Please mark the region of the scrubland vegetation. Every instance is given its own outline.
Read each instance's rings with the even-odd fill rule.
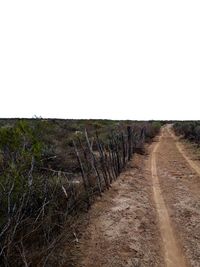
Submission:
[[[176,122],[173,127],[176,134],[178,135],[182,135],[183,137],[184,138],[189,140],[199,145],[200,145],[200,121],[179,121],[181,122]]]
[[[52,266],[54,250],[59,243],[65,227],[65,234],[74,235],[70,228],[70,224],[79,212],[87,211],[97,195],[101,196],[103,191],[110,188],[111,184],[123,170],[134,153],[144,153],[144,142],[150,142],[159,131],[161,126],[159,122],[142,122],[99,120],[45,120],[37,119],[22,119],[0,120],[0,240],[0,266]]]

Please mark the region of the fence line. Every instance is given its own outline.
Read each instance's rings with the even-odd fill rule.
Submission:
[[[109,142],[107,143],[103,142],[99,137],[98,132],[93,138],[93,142],[89,139],[88,134],[86,129],[84,134],[86,147],[85,148],[80,138],[77,138],[78,142],[74,141],[74,150],[76,154],[78,162],[81,172],[82,181],[85,194],[85,198],[87,202],[88,208],[90,205],[90,198],[93,197],[94,192],[94,188],[98,188],[97,192],[101,197],[103,190],[108,190],[111,186],[112,182],[116,180],[116,179],[126,166],[127,162],[131,160],[132,155],[138,150],[142,151],[143,149],[145,138],[145,132],[144,128],[139,129],[139,131],[135,132],[133,130],[129,125],[125,131],[121,131],[117,133],[112,133],[109,138]],[[96,150],[94,152],[93,146],[96,146]],[[77,143],[79,144],[77,147]]]
[[[0,198],[2,205],[0,212],[6,216],[0,226],[0,266],[20,266],[23,264],[28,267],[33,260],[32,245],[33,241],[40,247],[44,247],[47,249],[40,251],[40,256],[43,261],[42,266],[46,265],[47,260],[55,245],[54,243],[57,239],[58,233],[62,232],[62,226],[66,221],[72,212],[77,212],[81,208],[89,208],[95,195],[101,196],[104,191],[109,189],[113,183],[126,166],[127,162],[131,160],[132,155],[138,150],[142,151],[145,139],[145,128],[139,127],[136,130],[129,126],[117,132],[112,132],[107,140],[103,141],[97,132],[94,137],[89,137],[87,130],[83,133],[83,138],[78,138],[73,141],[74,149],[79,167],[80,173],[74,173],[43,169],[44,174],[34,173],[34,160],[32,160],[30,171],[27,171],[22,178],[26,181],[28,176],[30,181],[28,185],[24,185],[22,193],[17,196],[13,193],[13,189],[17,181],[8,180],[7,187],[1,191]]]

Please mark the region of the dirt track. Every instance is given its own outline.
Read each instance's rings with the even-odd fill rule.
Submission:
[[[105,193],[103,197],[95,203],[89,212],[89,223],[80,240],[78,249],[79,259],[76,266],[87,267],[113,266],[120,267],[132,267],[136,266],[153,267],[190,267],[188,266],[196,267],[200,266],[200,166],[199,161],[194,161],[191,157],[195,152],[191,147],[181,143],[173,134],[168,126],[162,129],[161,136],[148,148],[148,152],[146,156],[136,155],[130,163],[126,170],[113,185],[111,189]]]

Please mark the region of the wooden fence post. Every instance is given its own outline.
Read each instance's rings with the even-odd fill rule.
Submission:
[[[73,143],[75,151],[78,161],[79,165],[80,165],[81,171],[83,182],[84,187],[85,189],[87,200],[88,208],[90,205],[89,192],[88,187],[88,183],[87,178],[85,174],[83,166],[81,160],[78,150],[76,146],[76,144],[74,140]]]
[[[100,196],[101,196],[102,192],[102,186],[101,177],[99,173],[98,169],[96,165],[96,159],[94,153],[93,153],[91,145],[88,137],[87,131],[85,128],[85,135],[87,143],[90,153],[92,157],[91,163],[96,175],[97,179],[98,188]]]
[[[132,140],[131,136],[131,131],[132,133],[131,128],[130,126],[127,126],[128,140],[128,161],[130,161],[132,154],[132,141],[131,138]]]

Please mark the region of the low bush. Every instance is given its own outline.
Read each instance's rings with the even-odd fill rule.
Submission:
[[[51,256],[62,233],[64,224],[82,209],[87,210],[96,195],[109,188],[111,184],[125,167],[132,154],[144,150],[144,142],[153,138],[159,131],[161,125],[157,122],[126,122],[103,120],[54,120],[32,119],[30,120],[11,120],[1,121],[0,134],[0,251],[0,266],[46,266],[52,260]]]
[[[180,121],[175,123],[174,123],[173,127],[176,134],[179,135],[183,136],[183,138],[187,139],[200,145],[200,122],[198,121]]]

